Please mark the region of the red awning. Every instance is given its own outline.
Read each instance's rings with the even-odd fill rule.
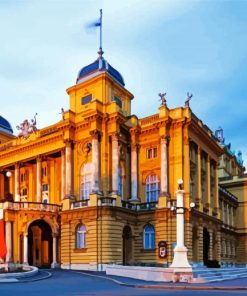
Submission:
[[[4,222],[1,218],[0,220],[0,257],[2,260],[6,260],[5,259],[7,252],[5,240],[4,229]]]

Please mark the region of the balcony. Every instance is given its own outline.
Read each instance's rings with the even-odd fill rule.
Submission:
[[[11,202],[7,201],[5,202],[1,202],[0,205],[0,209],[13,210],[17,211],[21,210],[36,211],[43,211],[54,212],[56,213],[60,211],[61,210],[61,206],[56,204],[52,204],[35,202]]]
[[[158,206],[158,202],[141,203],[136,204],[125,201],[122,201],[122,207],[127,209],[140,212],[142,211],[146,211],[155,210]]]

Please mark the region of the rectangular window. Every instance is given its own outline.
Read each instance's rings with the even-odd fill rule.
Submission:
[[[83,105],[87,104],[92,101],[92,94],[82,97],[81,102],[82,106]]]
[[[48,176],[47,175],[47,167],[42,167],[42,177]]]
[[[122,100],[116,96],[114,96],[114,100],[119,107],[122,108]]]
[[[48,191],[48,184],[43,184],[42,187],[42,192]]]
[[[155,148],[148,148],[147,150],[147,154],[146,155],[147,159],[156,158],[157,156],[157,147],[153,147]]]

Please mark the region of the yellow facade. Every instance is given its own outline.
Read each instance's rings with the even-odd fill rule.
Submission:
[[[40,266],[56,266],[60,264],[62,268],[102,270],[108,264],[141,264],[167,266],[172,262],[174,245],[176,241],[176,216],[171,209],[176,202],[177,180],[182,178],[184,182],[185,222],[185,240],[190,262],[197,264],[234,263],[238,262],[237,253],[232,251],[230,257],[222,252],[221,236],[226,236],[230,242],[230,250],[234,249],[238,234],[234,221],[224,223],[220,201],[226,198],[235,212],[238,206],[238,199],[228,201],[227,197],[220,197],[218,177],[220,157],[224,152],[212,133],[195,115],[188,105],[170,110],[165,103],[158,108],[156,114],[140,119],[131,114],[131,101],[134,97],[125,87],[121,74],[109,65],[104,58],[99,57],[96,61],[81,70],[77,80],[77,84],[67,89],[71,107],[62,114],[61,120],[55,124],[39,130],[24,130],[29,135],[16,138],[3,136],[3,140],[0,146],[0,209],[4,210],[5,231],[8,253],[6,261],[22,262]],[[159,255],[159,244],[162,240],[167,243],[167,255],[163,259]],[[191,202],[195,202],[195,208],[190,208]]]

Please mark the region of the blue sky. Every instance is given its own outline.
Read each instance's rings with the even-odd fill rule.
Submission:
[[[247,139],[246,135],[247,121],[247,82],[247,1],[223,1],[219,0],[197,1],[182,0],[178,1],[138,0],[112,1],[72,0],[68,1],[42,0],[28,1],[0,0],[0,34],[1,38],[0,61],[1,115],[10,121],[16,133],[15,126],[26,118],[31,119],[37,111],[38,128],[40,128],[58,121],[61,107],[68,108],[68,98],[65,89],[75,84],[76,77],[80,68],[96,60],[99,43],[98,31],[90,32],[84,27],[87,23],[98,18],[100,8],[103,8],[103,43],[104,55],[108,62],[121,72],[124,77],[126,86],[134,95],[132,111],[140,118],[157,112],[160,103],[157,93],[166,91],[169,108],[183,105],[188,91],[193,93],[191,104],[192,111],[214,131],[219,126],[223,126],[226,142],[232,142],[233,151],[243,150],[246,166],[247,164]]]

